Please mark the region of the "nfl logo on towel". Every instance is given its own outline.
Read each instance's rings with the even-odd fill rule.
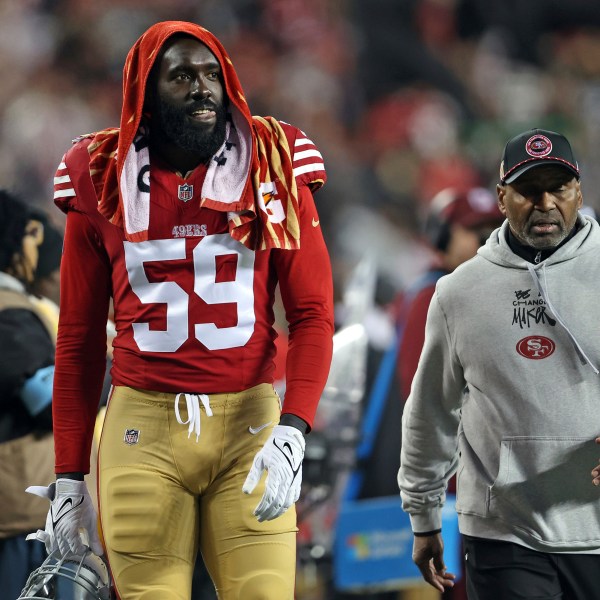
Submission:
[[[179,200],[186,202],[192,199],[194,186],[186,183],[178,185],[178,196]]]
[[[139,440],[140,432],[139,430],[131,429],[126,429],[125,431],[124,438],[124,442],[129,445],[137,444]]]

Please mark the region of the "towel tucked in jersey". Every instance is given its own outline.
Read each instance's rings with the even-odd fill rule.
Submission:
[[[114,224],[122,226],[129,241],[147,240],[150,205],[148,129],[143,116],[144,98],[147,80],[157,53],[150,50],[161,46],[174,33],[185,33],[196,38],[210,49],[221,64],[224,85],[229,101],[230,118],[227,124],[226,138],[221,148],[211,160],[201,193],[201,205],[227,212],[231,236],[252,249],[298,249],[300,242],[298,197],[292,162],[292,153],[281,125],[275,118],[251,117],[237,75],[225,50],[217,39],[202,27],[182,22],[166,22],[151,28],[130,51],[125,66],[124,101],[120,129],[109,129],[93,134],[93,140],[88,147],[90,154],[90,172],[99,204],[99,211]],[[314,190],[326,182],[323,169],[323,178],[310,183]]]

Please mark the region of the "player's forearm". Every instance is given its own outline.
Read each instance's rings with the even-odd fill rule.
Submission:
[[[89,458],[94,428],[106,365],[105,354],[106,343],[101,334],[96,335],[96,343],[86,344],[86,333],[75,330],[60,328],[58,338],[53,397],[53,416],[57,473],[80,472],[89,473]]]
[[[287,357],[286,368],[286,392],[284,402],[283,412],[292,414],[304,420],[311,428],[321,395],[328,377],[332,353],[332,330],[330,331],[328,325],[322,325],[320,330],[315,331],[308,328],[304,331],[290,332],[290,344]]]

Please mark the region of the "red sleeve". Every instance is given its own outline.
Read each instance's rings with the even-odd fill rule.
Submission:
[[[301,130],[285,122],[280,122],[283,128],[289,143],[292,157],[293,172],[299,188],[306,185],[310,190],[314,192],[324,185],[327,179],[323,157],[314,142]]]
[[[420,356],[424,343],[426,322],[429,305],[435,291],[435,284],[424,288],[414,297],[406,313],[405,324],[399,351],[398,362],[402,400],[404,403],[410,392],[412,381],[416,372]]]
[[[80,210],[85,204],[86,199],[92,206],[96,206],[97,202],[95,198],[80,198],[76,192],[76,187],[79,187],[81,194],[81,188],[88,184],[93,190],[89,172],[89,154],[87,148],[91,141],[91,137],[83,137],[76,142],[63,157],[57,168],[54,180],[54,203],[65,213],[71,210]],[[69,167],[66,166],[68,161]],[[80,185],[84,182],[84,186]]]
[[[60,313],[57,342],[53,402],[53,416],[56,460],[55,469],[57,473],[70,472],[89,472],[91,445],[106,363],[106,327],[111,289],[111,281],[108,259],[102,247],[100,235],[87,215],[72,209],[78,205],[76,194],[86,193],[79,181],[81,175],[74,171],[70,177],[66,167],[63,163],[60,168],[65,196],[68,200],[64,247],[60,275],[61,282]]]
[[[329,373],[332,353],[332,339],[334,331],[333,306],[333,287],[330,261],[319,223],[319,218],[311,192],[306,186],[299,186],[301,243],[299,251],[273,250],[281,294],[289,327],[289,340],[286,367],[286,390],[282,413],[291,413],[305,420],[311,427],[321,395]]]

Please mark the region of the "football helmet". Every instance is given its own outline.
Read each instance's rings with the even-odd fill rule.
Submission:
[[[54,553],[50,554],[42,564],[30,574],[23,590],[17,600],[110,600],[115,597],[112,594],[108,569],[103,559],[88,551],[84,556],[69,555],[63,558],[56,558]]]

